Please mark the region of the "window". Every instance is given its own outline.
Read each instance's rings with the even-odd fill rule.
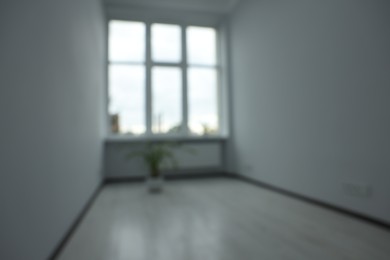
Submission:
[[[187,136],[194,135],[201,136],[219,133],[219,75],[219,68],[217,60],[217,42],[216,29],[209,27],[185,26],[174,24],[165,24],[157,23],[147,24],[140,22],[112,20],[109,22],[108,87],[109,102],[108,111],[110,118],[111,133],[115,134],[140,135],[176,135]]]
[[[113,21],[109,25],[109,66],[108,70],[109,86],[109,112],[111,120],[111,131],[115,133],[139,135],[146,132],[145,90],[146,80],[145,57],[145,41],[146,29],[145,24],[137,22]]]

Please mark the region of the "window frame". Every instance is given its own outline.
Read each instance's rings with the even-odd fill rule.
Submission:
[[[118,16],[111,16],[106,19],[106,64],[105,68],[106,74],[106,102],[105,106],[106,122],[106,139],[111,140],[172,140],[222,139],[226,139],[228,135],[226,127],[228,125],[226,115],[228,111],[225,105],[227,96],[224,90],[227,79],[223,78],[222,69],[223,68],[221,55],[224,51],[220,31],[217,24],[200,22],[198,23],[193,21],[189,22],[166,19],[144,19]],[[145,122],[146,130],[144,134],[138,135],[116,134],[111,131],[109,107],[109,85],[108,72],[110,64],[116,64],[142,65],[145,65],[145,114],[146,118]],[[152,106],[152,68],[155,66],[179,68],[182,73],[182,127],[178,133],[153,133],[153,124],[152,119],[153,115]],[[216,102],[218,121],[218,131],[216,134],[204,135],[195,135],[190,133],[188,121],[189,117],[188,108],[188,70],[190,67],[195,68],[211,68],[216,70],[217,76],[216,94],[217,98]],[[109,49],[109,23],[114,20],[137,22],[141,22],[145,24],[146,31],[145,36],[145,62],[111,62],[108,55]],[[161,24],[176,25],[180,27],[181,35],[181,62],[156,62],[152,60],[152,24]],[[216,65],[209,65],[189,64],[187,57],[187,28],[193,26],[211,28],[215,30],[216,34]]]

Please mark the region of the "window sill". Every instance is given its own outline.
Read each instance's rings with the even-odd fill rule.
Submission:
[[[143,136],[137,136],[115,135],[110,135],[105,138],[105,142],[108,143],[116,143],[116,142],[120,143],[127,142],[215,142],[217,141],[222,142],[227,140],[228,136],[221,135],[199,136]]]

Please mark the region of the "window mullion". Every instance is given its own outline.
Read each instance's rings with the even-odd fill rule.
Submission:
[[[151,70],[152,65],[151,48],[151,24],[147,22],[146,27],[146,55],[145,59],[146,81],[146,87],[145,89],[146,93],[145,98],[146,96],[146,135],[148,136],[152,135],[152,79]]]
[[[189,135],[188,118],[188,82],[187,77],[188,79],[187,72],[187,45],[186,28],[185,26],[181,26],[182,30],[181,38],[182,46],[182,61],[181,65],[182,73],[182,113],[182,134],[185,135]]]

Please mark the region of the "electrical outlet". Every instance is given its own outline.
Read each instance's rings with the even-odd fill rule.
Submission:
[[[366,184],[362,184],[345,182],[346,183],[342,183],[342,189],[344,193],[345,194],[353,197],[360,198],[370,198],[372,195],[372,188],[370,185]]]

